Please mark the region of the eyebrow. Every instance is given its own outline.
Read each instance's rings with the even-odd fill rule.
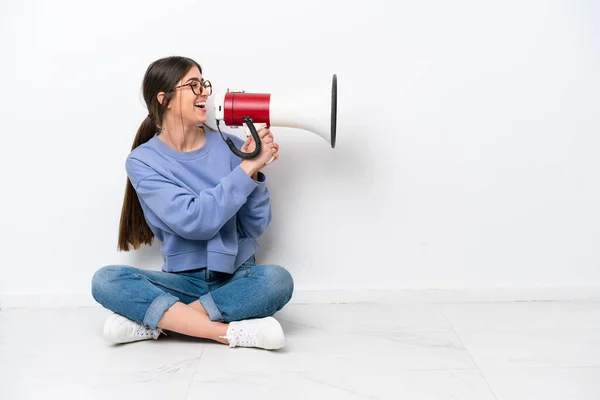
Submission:
[[[202,81],[199,79],[195,77],[193,77],[189,79],[185,82],[188,83],[191,81],[193,81],[202,82],[203,80]]]

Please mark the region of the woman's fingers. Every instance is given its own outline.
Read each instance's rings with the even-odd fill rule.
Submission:
[[[268,153],[277,159],[278,157],[279,144],[275,143],[272,132],[268,128],[264,128],[259,131],[259,135],[264,152]],[[249,136],[246,140],[245,144],[243,145],[242,150],[248,152],[251,148],[255,148],[253,136]]]
[[[270,132],[269,128],[263,128],[258,131],[259,138],[263,139],[270,134]]]
[[[250,138],[247,138],[245,143],[242,146],[241,150],[245,152],[249,152],[250,147],[253,142],[254,142],[252,137],[248,137]],[[251,146],[254,148],[255,148],[255,146]]]

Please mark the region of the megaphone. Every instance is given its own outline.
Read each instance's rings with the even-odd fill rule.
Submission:
[[[261,143],[256,128],[276,126],[303,129],[314,133],[327,141],[334,149],[336,144],[337,104],[337,77],[335,73],[329,86],[303,92],[273,93],[248,93],[244,91],[227,89],[227,92],[214,96],[214,114],[218,130],[232,152],[242,159],[248,159],[255,158],[261,152]],[[221,122],[230,127],[239,127],[245,124],[247,137],[252,135],[256,144],[256,149],[248,154],[238,149],[230,138],[224,138],[219,126]]]

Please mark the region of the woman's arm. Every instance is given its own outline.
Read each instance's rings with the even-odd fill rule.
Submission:
[[[257,186],[248,197],[246,203],[242,205],[238,213],[238,219],[241,231],[244,236],[249,237],[257,238],[263,234],[270,224],[272,217],[272,212],[270,200],[270,193],[266,185],[266,176],[260,170],[257,175]]]
[[[128,158],[126,164],[127,173],[139,197],[158,218],[175,233],[187,239],[196,240],[207,240],[215,236],[226,222],[234,216],[247,201],[248,197],[257,187],[257,183],[239,166],[234,169],[226,176],[222,178],[217,186],[204,190],[197,195],[178,185],[158,173],[139,160],[132,158]]]

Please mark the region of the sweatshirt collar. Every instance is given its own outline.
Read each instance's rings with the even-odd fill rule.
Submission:
[[[158,131],[152,139],[156,146],[161,152],[174,158],[182,160],[186,160],[195,159],[204,155],[208,153],[212,145],[213,138],[214,134],[208,129],[205,129],[205,141],[203,145],[198,149],[190,151],[180,151],[172,148],[164,143],[158,136]]]

